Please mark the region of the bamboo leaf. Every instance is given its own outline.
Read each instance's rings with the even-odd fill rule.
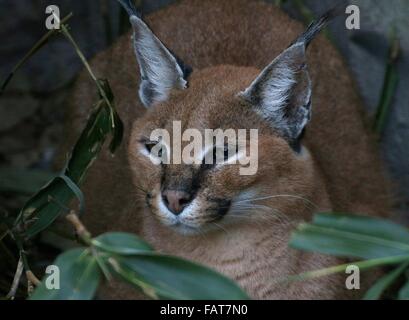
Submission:
[[[136,254],[149,251],[152,251],[152,247],[138,237],[132,234],[123,233],[119,232],[114,232],[101,235],[93,239],[93,244],[97,247],[105,251],[106,251],[122,255],[129,255]]]
[[[400,54],[400,45],[399,40],[397,37],[395,28],[393,28],[391,32],[390,39],[390,46],[388,54],[388,59],[385,73],[383,86],[375,117],[374,126],[375,132],[379,135],[381,134],[385,126],[386,122],[392,103],[397,87],[399,80],[399,78],[396,64]]]
[[[114,272],[124,280],[140,289],[147,295],[152,298],[179,299],[248,299],[247,295],[232,281],[216,272],[192,262],[187,261],[183,259],[154,253],[144,253],[131,256],[125,256],[111,257],[109,262]]]
[[[363,234],[379,237],[393,241],[403,241],[409,243],[409,229],[401,225],[394,223],[389,220],[364,216],[344,214],[340,213],[339,214],[331,213],[321,213],[314,216],[313,223],[319,226],[332,227],[342,230],[346,230],[359,233],[363,231]]]
[[[84,202],[82,194],[79,188],[89,168],[97,157],[109,133],[113,136],[110,145],[111,152],[114,152],[121,143],[123,134],[123,125],[114,107],[114,97],[107,80],[102,80],[96,78],[84,56],[73,38],[68,31],[67,27],[62,22],[61,27],[63,33],[72,44],[91,77],[95,81],[99,94],[101,98],[97,104],[94,111],[87,123],[86,127],[75,145],[70,158],[61,176],[52,180],[29,200],[22,209],[13,226],[19,230],[23,230],[22,235],[23,238],[30,238],[42,231],[55,221],[61,212],[62,206],[66,206],[75,194],[80,199],[80,208],[83,209]],[[49,199],[55,200],[51,203]],[[44,39],[48,39],[47,34]],[[44,44],[40,40],[40,45]]]
[[[57,219],[61,211],[61,206],[49,201],[50,196],[60,203],[67,205],[75,194],[79,198],[81,207],[83,204],[83,198],[79,188],[74,186],[80,185],[85,177],[87,171],[97,157],[105,141],[107,135],[114,130],[111,125],[111,109],[101,100],[90,118],[84,130],[75,146],[71,156],[62,176],[64,179],[60,177],[55,178],[28,201],[21,211],[20,215],[16,221],[16,225],[29,219],[34,219],[32,224],[29,227],[25,235],[26,237],[31,238],[46,228]],[[119,133],[115,135],[122,135],[122,131]]]
[[[301,224],[291,237],[290,244],[293,248],[304,250],[345,257],[354,257],[366,259],[370,259],[395,256],[400,256],[409,254],[409,237],[407,229],[382,219],[334,214],[319,214],[315,216],[312,224]]]
[[[409,262],[407,262],[402,264],[397,268],[391,272],[380,278],[366,293],[364,297],[364,300],[376,300],[380,298],[381,298],[382,294],[389,286],[393,284],[400,275],[408,268],[409,264]]]
[[[81,248],[77,248],[66,252],[59,256],[53,264],[59,268],[59,289],[51,289],[47,288],[47,278],[53,275],[46,275],[39,287],[37,287],[30,300],[89,300],[93,298],[99,283],[101,274],[96,259],[92,256],[88,250]]]
[[[399,300],[409,300],[409,281],[407,281],[405,285],[399,290],[398,297]]]

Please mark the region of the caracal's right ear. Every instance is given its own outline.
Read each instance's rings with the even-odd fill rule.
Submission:
[[[175,56],[171,52],[155,35],[140,17],[134,5],[132,0],[118,0],[119,2],[129,14],[134,34],[132,39],[135,53],[140,69],[141,81],[139,91],[139,96],[145,107],[149,107],[157,103],[165,101],[169,96],[171,90],[176,89],[185,89],[187,86],[187,78],[191,70],[187,67]]]

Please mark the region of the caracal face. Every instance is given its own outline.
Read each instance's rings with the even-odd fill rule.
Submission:
[[[145,116],[137,120],[133,126],[128,152],[135,187],[139,190],[150,213],[163,224],[183,234],[195,234],[213,230],[220,232],[224,225],[234,226],[251,222],[263,222],[286,218],[284,213],[291,212],[296,215],[295,205],[299,205],[303,198],[308,198],[313,179],[312,161],[305,146],[297,151],[244,99],[239,95],[260,72],[252,68],[244,68],[228,66],[219,66],[195,72],[189,78],[189,88],[175,93],[165,101],[150,108]],[[163,144],[162,152],[169,154],[172,161],[173,141],[181,138],[174,135],[175,125],[179,121],[182,133],[194,127],[203,138],[207,129],[237,130],[246,129],[246,155],[251,158],[247,167],[253,167],[249,174],[242,174],[240,169],[247,166],[239,162],[228,161],[238,155],[234,145],[229,155],[227,141],[214,142],[213,149],[203,143],[193,158],[198,162],[191,164],[183,163],[157,164],[152,161],[150,150],[159,142],[150,138],[152,132],[159,128],[165,129],[170,135],[171,143]],[[222,163],[205,164],[204,156],[211,151],[215,154],[220,149],[224,156]],[[257,130],[257,139],[251,139],[250,132],[253,128]],[[182,150],[188,145],[189,141],[181,141]],[[257,150],[250,149],[250,143],[254,143]],[[176,205],[171,201],[180,201]]]

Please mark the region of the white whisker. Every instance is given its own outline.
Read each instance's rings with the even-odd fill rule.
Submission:
[[[253,198],[245,199],[237,201],[237,203],[244,203],[254,201],[266,200],[267,199],[283,197],[292,198],[305,201],[306,202],[311,205],[315,208],[317,209],[319,207],[311,201],[301,196],[296,195],[284,194],[278,194],[280,195],[263,196],[265,197]]]
[[[213,226],[214,225],[225,232],[228,236],[230,236],[229,232],[223,227],[215,222],[212,222]]]

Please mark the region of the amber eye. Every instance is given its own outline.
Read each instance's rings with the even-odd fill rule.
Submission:
[[[151,153],[153,148],[160,142],[156,141],[145,140],[140,142],[144,144],[146,150],[150,153]],[[161,148],[158,152],[157,156],[156,154],[155,156],[161,157],[162,155],[162,150]]]
[[[229,151],[230,149],[228,145],[226,144],[225,144],[222,150],[223,150],[223,160],[226,161],[229,159]],[[217,159],[218,151],[220,151],[220,149],[219,147],[215,147],[213,151],[213,165],[216,165]],[[236,151],[237,153],[237,150]]]
[[[233,155],[238,153],[239,152],[238,147],[238,145],[232,146],[227,145],[229,144],[225,144],[224,149],[224,161],[227,161],[229,158],[229,150],[230,152],[234,151],[234,154],[231,154],[232,157]]]
[[[148,152],[150,153],[155,145],[157,145],[158,142],[150,141],[146,141],[145,143],[145,147]]]

